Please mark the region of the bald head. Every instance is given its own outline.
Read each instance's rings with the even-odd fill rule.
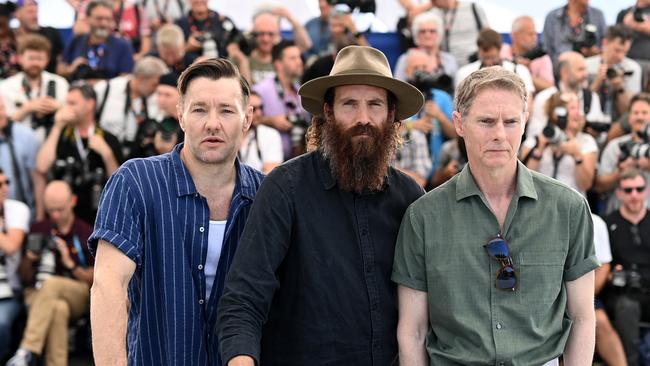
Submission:
[[[44,205],[50,219],[56,223],[60,227],[64,226],[74,219],[74,213],[73,211],[76,204],[76,199],[69,185],[64,181],[56,180],[51,182],[46,186],[44,194]]]
[[[579,88],[583,87],[587,80],[587,70],[585,58],[582,54],[572,51],[568,51],[561,54],[558,58],[558,68],[560,76],[560,82],[564,83],[570,89],[575,91]]]
[[[434,71],[434,66],[432,58],[424,52],[420,50],[416,49],[410,49],[407,54],[406,76],[410,79],[416,71],[422,71],[430,73]]]

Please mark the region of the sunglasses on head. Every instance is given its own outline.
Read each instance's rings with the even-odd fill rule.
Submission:
[[[517,280],[515,271],[513,266],[513,262],[511,257],[508,243],[499,233],[496,237],[491,239],[484,247],[490,257],[498,262],[502,266],[497,273],[496,280],[496,288],[503,290],[508,290],[515,291]]]
[[[642,193],[646,188],[645,184],[644,186],[630,187],[621,187],[621,189],[624,193],[629,194],[633,192],[633,190],[636,190],[637,193]]]

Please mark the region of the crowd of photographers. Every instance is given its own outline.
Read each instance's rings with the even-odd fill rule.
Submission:
[[[240,149],[239,159],[266,173],[283,162],[308,150],[304,138],[311,116],[302,109],[297,93],[300,83],[329,74],[338,50],[350,45],[371,45],[352,12],[355,8],[372,15],[375,2],[318,0],[320,15],[301,25],[286,6],[263,5],[254,12],[251,30],[240,30],[229,17],[209,9],[206,0],[68,0],[76,11],[73,37],[65,43],[56,30],[38,25],[38,1],[24,0],[0,5],[0,363],[16,352],[9,364],[20,365],[21,351],[41,355],[48,365],[67,365],[69,327],[88,313],[88,290],[93,278],[93,259],[85,244],[94,221],[101,192],[109,176],[127,159],[162,154],[184,139],[176,117],[177,77],[188,65],[203,58],[226,57],[232,60],[254,87],[250,102],[254,109],[254,122]],[[415,85],[427,98],[421,112],[400,124],[404,142],[392,163],[428,190],[437,187],[462,169],[467,162],[463,141],[457,137],[452,121],[454,88],[465,77],[479,68],[499,65],[520,75],[528,90],[530,116],[520,158],[529,167],[559,180],[586,196],[595,215],[597,255],[604,264],[597,272],[598,353],[607,365],[637,365],[647,361],[639,351],[643,335],[641,324],[650,321],[650,217],[646,219],[650,173],[650,0],[638,0],[619,12],[616,24],[607,26],[601,11],[589,5],[589,0],[571,0],[548,14],[540,38],[532,17],[520,16],[512,23],[511,44],[504,43],[500,34],[491,29],[479,2],[448,0],[398,0],[406,12],[397,24],[402,53],[395,64],[394,76]],[[292,40],[282,40],[280,28],[282,18],[292,27]]]

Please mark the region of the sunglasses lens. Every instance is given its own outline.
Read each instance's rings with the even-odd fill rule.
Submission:
[[[507,259],[510,255],[509,254],[509,250],[506,241],[501,238],[496,238],[487,243],[485,247],[489,255],[494,258],[498,260],[503,260]]]
[[[514,269],[510,266],[506,266],[501,269],[498,273],[496,283],[497,288],[502,289],[514,289],[516,284],[516,277]]]

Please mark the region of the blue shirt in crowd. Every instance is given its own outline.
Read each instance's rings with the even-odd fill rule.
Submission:
[[[98,45],[88,45],[88,35],[81,35],[74,38],[67,46],[63,54],[63,59],[65,63],[72,64],[75,59],[79,57],[86,58],[88,66],[94,70],[100,70],[104,72],[106,78],[112,78],[127,73],[131,73],[134,65],[133,56],[133,51],[130,41],[110,35],[106,43]]]
[[[180,153],[183,144],[178,144],[171,153],[145,159],[131,159],[115,172],[106,185],[101,201],[94,232],[89,240],[89,245],[94,255],[100,239],[111,243],[137,264],[128,288],[129,309],[126,342],[129,365],[221,365],[218,342],[214,329],[218,301],[223,291],[224,279],[236,249],[254,197],[263,177],[261,173],[236,161],[237,180],[227,221],[221,254],[210,298],[206,300],[206,275],[204,271],[208,245],[209,211],[206,199],[199,194],[189,172],[181,160]],[[96,314],[96,316],[113,316],[110,314]]]

